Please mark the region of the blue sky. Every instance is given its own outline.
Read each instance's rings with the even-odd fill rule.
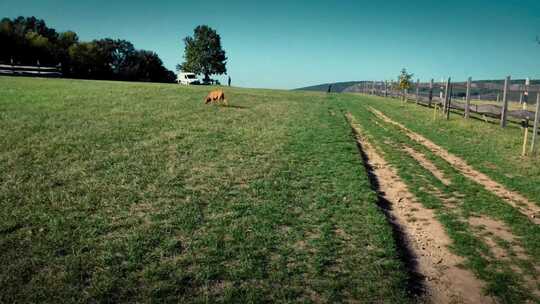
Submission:
[[[55,0],[0,0],[0,17],[35,16],[44,19],[51,26],[61,31],[75,30],[83,40],[110,37],[130,40],[138,48],[153,50],[159,54],[168,68],[173,69],[182,60],[183,48],[182,38],[191,34],[196,25],[207,24],[218,30],[229,59],[228,69],[235,85],[247,87],[281,88],[287,89],[328,82],[355,80],[379,80],[395,78],[401,68],[406,67],[418,77],[424,79],[450,76],[459,81],[471,76],[475,79],[503,78],[506,74],[517,78],[540,78],[540,45],[535,44],[535,37],[540,34],[540,0],[506,1],[487,0],[453,1],[353,1],[337,0],[283,1],[212,0],[138,1],[111,0],[77,1]]]

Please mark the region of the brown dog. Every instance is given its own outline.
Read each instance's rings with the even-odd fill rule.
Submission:
[[[228,105],[224,92],[221,90],[214,90],[209,93],[205,100],[205,104],[214,103],[214,102],[217,103],[221,102],[225,105]]]

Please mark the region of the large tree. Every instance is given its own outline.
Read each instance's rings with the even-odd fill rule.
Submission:
[[[44,64],[58,63],[55,45],[59,37],[55,29],[49,28],[43,20],[32,17],[19,17],[12,20],[8,18],[3,18],[0,22],[0,45],[2,46],[0,52],[0,61],[5,62],[10,62],[12,58],[15,62],[19,62],[25,64],[36,64],[37,60]]]
[[[222,48],[220,35],[213,29],[206,25],[202,25],[195,28],[193,37],[189,36],[184,39],[185,45],[185,49],[184,56],[185,62],[179,65],[177,69],[187,72],[204,75],[205,79],[208,80],[212,74],[221,75],[227,73],[226,64],[227,58],[225,52]]]
[[[100,79],[107,67],[104,64],[104,59],[95,42],[83,42],[81,43],[74,44],[69,48],[68,52],[71,65],[70,75],[77,78],[92,79]]]

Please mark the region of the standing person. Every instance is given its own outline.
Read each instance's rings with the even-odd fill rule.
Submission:
[[[327,93],[331,93],[332,89],[332,84],[331,84],[328,86]]]
[[[232,77],[228,76],[228,85],[230,88],[231,84],[231,78]]]

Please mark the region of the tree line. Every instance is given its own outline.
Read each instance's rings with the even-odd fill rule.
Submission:
[[[42,65],[58,65],[65,77],[88,79],[165,82],[175,82],[175,74],[164,67],[162,61],[157,54],[151,51],[135,49],[132,43],[126,40],[105,38],[87,42],[79,41],[78,35],[74,31],[59,32],[47,26],[44,20],[33,17],[18,17],[13,19],[5,18],[0,21],[0,62],[17,64],[34,65],[38,63]]]

